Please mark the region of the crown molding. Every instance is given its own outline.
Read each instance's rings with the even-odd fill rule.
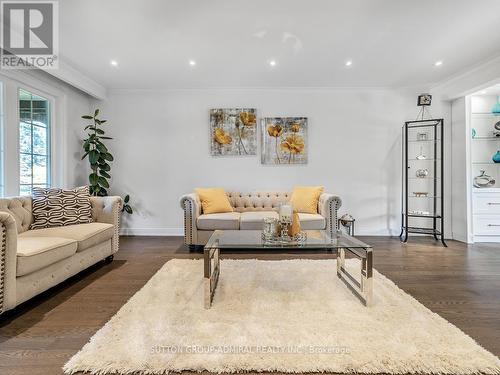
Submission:
[[[100,84],[76,69],[65,61],[61,59],[59,61],[59,67],[56,69],[48,69],[43,71],[47,73],[97,99],[102,100],[107,98],[107,91],[105,87]]]
[[[445,100],[451,100],[471,94],[477,91],[496,84],[500,83],[500,54],[474,65],[463,71],[445,80],[438,83],[431,87],[431,91],[434,95],[438,95]]]
[[[352,86],[312,87],[314,86],[304,86],[302,87],[203,87],[181,88],[112,88],[107,90],[108,95],[145,94],[185,92],[204,91],[228,91],[226,92],[236,91],[253,92],[257,91],[280,92],[336,92],[386,91],[384,92],[405,91],[422,91],[422,86],[394,87]]]

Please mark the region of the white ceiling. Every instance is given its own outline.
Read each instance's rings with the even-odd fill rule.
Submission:
[[[500,0],[209,0],[60,0],[60,53],[63,60],[107,88],[193,88],[216,87],[400,87],[431,85],[438,83],[500,54]],[[268,64],[272,58],[278,63],[274,68]],[[438,59],[444,62],[441,67],[433,66]],[[196,67],[189,66],[189,59],[196,60]],[[118,62],[117,68],[110,65],[112,58]],[[352,67],[345,67],[346,60],[352,60]]]

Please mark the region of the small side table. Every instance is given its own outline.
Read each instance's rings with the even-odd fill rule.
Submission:
[[[354,236],[354,229],[355,219],[349,214],[345,214],[340,218],[338,219],[338,223],[339,229],[341,226],[344,227],[348,235],[353,236]]]

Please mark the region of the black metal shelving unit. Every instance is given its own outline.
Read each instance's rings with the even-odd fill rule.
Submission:
[[[440,241],[445,246],[447,246],[444,237],[444,119],[429,119],[425,120],[407,121],[403,127],[402,154],[403,158],[402,189],[402,223],[400,236],[403,242],[407,242],[409,233],[432,235],[436,241]],[[413,191],[417,188],[421,191]]]

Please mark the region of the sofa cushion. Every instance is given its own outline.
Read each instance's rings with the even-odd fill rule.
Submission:
[[[257,211],[253,212],[245,212],[241,213],[240,224],[240,230],[263,230],[263,220],[268,217],[272,218],[279,219],[278,213],[274,211]]]
[[[17,243],[17,260],[16,273],[17,277],[23,276],[31,273],[46,267],[63,259],[70,257],[76,253],[77,249],[77,242],[71,239],[56,237],[32,237],[24,235],[30,231],[19,235]]]
[[[240,223],[240,213],[234,212],[224,213],[204,214],[200,215],[197,219],[197,228],[201,230],[235,230],[239,229]]]
[[[321,230],[326,228],[326,221],[324,217],[319,214],[298,213],[299,219],[301,225],[301,229],[304,230]]]
[[[33,220],[30,229],[38,229],[88,223],[92,222],[92,212],[88,185],[70,190],[65,190],[58,188],[47,188],[33,187],[33,199],[32,204]]]
[[[33,237],[59,237],[71,239],[77,241],[78,245],[77,252],[81,251],[103,242],[111,238],[114,233],[114,228],[113,224],[92,222],[94,223],[81,224],[68,226],[30,230],[24,233],[23,235]]]
[[[320,195],[324,192],[324,186],[295,186],[290,201],[292,205],[294,210],[300,213],[317,214],[318,212],[318,204]]]
[[[233,208],[230,203],[229,199],[224,189],[218,188],[198,188],[194,190],[198,195],[201,202],[203,213],[207,214],[216,213],[222,213],[233,212]]]

